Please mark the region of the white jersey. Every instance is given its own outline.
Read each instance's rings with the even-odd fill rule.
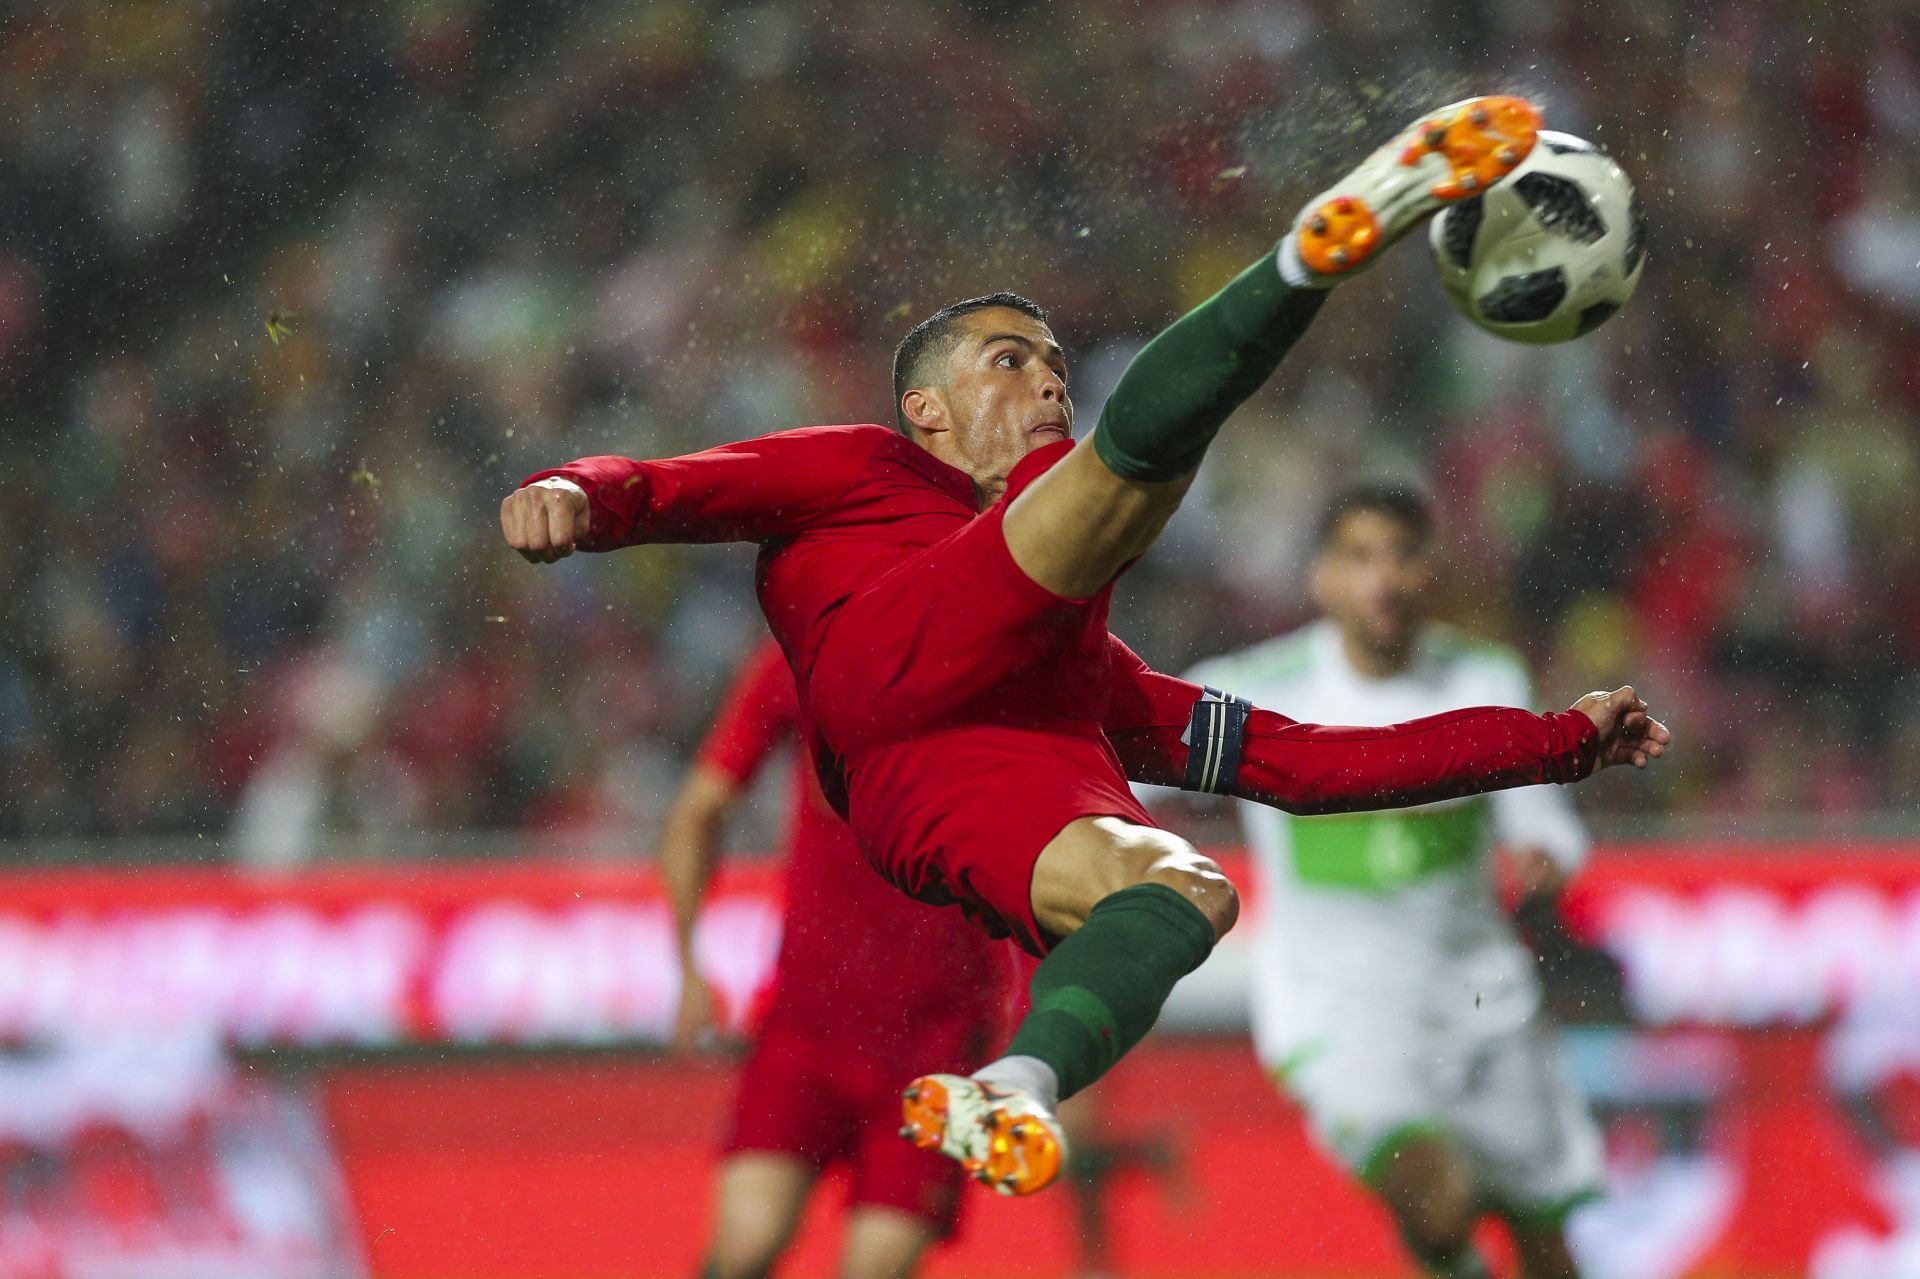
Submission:
[[[1389,812],[1302,818],[1244,802],[1240,811],[1255,860],[1262,913],[1255,923],[1252,1021],[1262,1059],[1276,1067],[1305,1051],[1360,1006],[1412,1019],[1445,1036],[1505,1033],[1530,1020],[1541,998],[1531,958],[1494,899],[1489,853],[1495,843],[1542,848],[1570,871],[1585,857],[1588,841],[1562,787],[1541,785]],[[1532,706],[1530,683],[1516,653],[1439,625],[1423,628],[1407,671],[1388,679],[1371,679],[1352,668],[1333,623],[1321,621],[1279,638],[1199,664],[1188,676],[1299,720],[1329,724],[1382,725],[1474,705]]]

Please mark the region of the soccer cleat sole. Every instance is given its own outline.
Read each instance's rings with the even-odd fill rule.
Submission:
[[[1064,1151],[1057,1133],[1050,1124],[1034,1116],[1011,1114],[1001,1107],[991,1107],[983,1119],[984,1131],[975,1140],[962,1143],[975,1153],[955,1155],[956,1143],[949,1141],[950,1098],[945,1084],[935,1077],[921,1077],[908,1086],[902,1098],[903,1125],[899,1134],[920,1148],[957,1158],[966,1172],[987,1187],[1004,1196],[1022,1196],[1038,1192],[1057,1180],[1064,1163]]]
[[[1521,164],[1532,151],[1543,121],[1537,106],[1522,97],[1501,95],[1473,98],[1444,109],[1412,130],[1399,155],[1399,165],[1413,169],[1436,155],[1445,163],[1446,173],[1425,192],[1438,204],[1455,202],[1486,190]],[[1359,196],[1343,195],[1326,200],[1308,214],[1297,236],[1300,259],[1309,269],[1322,275],[1337,276],[1358,268],[1376,253],[1386,237],[1375,211]]]

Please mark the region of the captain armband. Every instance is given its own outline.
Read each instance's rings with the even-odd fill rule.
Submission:
[[[1208,686],[1193,706],[1189,724],[1180,739],[1189,751],[1182,786],[1184,790],[1215,794],[1231,794],[1241,761],[1246,726],[1253,707],[1251,702]]]

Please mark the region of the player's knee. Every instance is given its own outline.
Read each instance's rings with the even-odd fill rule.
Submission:
[[[1240,902],[1237,889],[1218,864],[1179,840],[1181,848],[1168,850],[1151,863],[1139,882],[1158,883],[1174,889],[1198,909],[1212,924],[1216,938],[1223,936],[1234,926],[1239,914]]]
[[[921,1256],[934,1239],[934,1227],[928,1220],[896,1209],[874,1205],[855,1208],[848,1215],[844,1237],[845,1243],[839,1274],[840,1279],[903,1279],[913,1273]]]
[[[1450,1257],[1469,1245],[1477,1213],[1477,1204],[1472,1194],[1445,1179],[1398,1198],[1391,1206],[1410,1247],[1424,1257]]]
[[[723,1210],[722,1217],[715,1232],[702,1272],[702,1279],[766,1279],[789,1239],[790,1232],[776,1216]]]
[[[772,1238],[755,1238],[749,1234],[728,1236],[716,1241],[701,1269],[701,1279],[767,1279],[780,1250],[780,1241]]]
[[[1456,1217],[1450,1214],[1438,1214],[1428,1211],[1417,1211],[1410,1216],[1401,1218],[1399,1223],[1410,1249],[1422,1259],[1452,1259],[1471,1246],[1471,1216]]]
[[[1035,866],[1032,891],[1035,914],[1042,926],[1065,937],[1083,924],[1093,906],[1114,893],[1145,883],[1159,883],[1180,893],[1207,917],[1218,937],[1230,928],[1238,915],[1238,894],[1218,865],[1170,832],[1109,817],[1078,819],[1045,848]]]

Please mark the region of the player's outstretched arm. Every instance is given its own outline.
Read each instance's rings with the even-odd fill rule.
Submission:
[[[892,433],[879,426],[827,426],[784,431],[679,457],[644,461],[617,456],[587,457],[531,476],[501,503],[501,527],[507,544],[533,562],[552,562],[577,550],[605,551],[642,543],[760,541],[795,533],[822,514],[852,481],[875,448]]]
[[[1302,815],[1401,807],[1532,784],[1579,781],[1597,768],[1619,763],[1643,767],[1664,753],[1672,739],[1630,688],[1588,695],[1566,712],[1543,714],[1507,707],[1469,708],[1382,727],[1309,725],[1152,670],[1114,639],[1114,681],[1105,730],[1133,781],[1236,796]]]

